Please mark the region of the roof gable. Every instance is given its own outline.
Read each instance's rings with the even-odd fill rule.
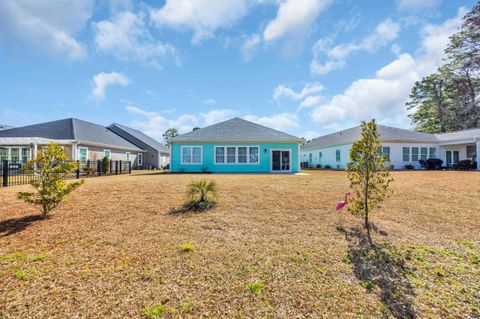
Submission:
[[[239,118],[235,118],[222,122],[180,135],[172,139],[171,142],[206,141],[277,141],[300,142],[299,138],[289,134],[282,132]]]
[[[108,128],[117,134],[135,144],[140,147],[143,145],[137,145],[135,139],[138,140],[146,145],[151,147],[159,151],[164,152],[168,152],[168,148],[163,144],[159,142],[151,137],[140,131],[117,123],[112,123]],[[134,138],[129,138],[129,136]]]
[[[59,120],[3,130],[0,131],[0,137],[36,137],[57,140],[75,140],[88,143],[99,144],[140,151],[141,149],[103,126],[89,122],[73,118]]]

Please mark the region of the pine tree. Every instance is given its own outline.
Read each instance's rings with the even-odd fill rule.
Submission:
[[[371,226],[369,220],[369,215],[372,209],[379,208],[386,196],[388,192],[390,184],[393,181],[387,168],[386,160],[382,154],[382,145],[380,141],[376,123],[373,119],[370,123],[362,122],[361,126],[362,134],[362,138],[353,143],[350,153],[350,162],[347,169],[347,176],[350,181],[350,187],[353,194],[348,206],[349,211],[354,215],[364,218],[364,226],[367,231],[368,240],[370,244],[372,243],[371,234]]]

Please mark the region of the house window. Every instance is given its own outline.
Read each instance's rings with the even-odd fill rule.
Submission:
[[[130,152],[126,152],[126,160],[127,162],[131,161],[131,153]]]
[[[10,151],[10,158],[11,156],[10,160],[13,162],[19,162],[20,159],[19,148],[11,148]]]
[[[223,164],[225,161],[225,148],[223,147],[216,147],[215,150],[215,163],[219,164]]]
[[[313,154],[311,153],[309,153],[309,166],[310,168],[313,164]]]
[[[249,147],[249,163],[252,164],[257,164],[259,161],[259,147],[255,146],[253,147]]]
[[[336,152],[336,162],[340,162],[341,160],[341,153],[340,149],[337,149]]]
[[[247,163],[247,147],[238,147],[238,163],[242,164]]]
[[[111,159],[111,150],[104,150],[104,157],[106,157],[110,159]]]
[[[466,150],[466,155],[468,158],[472,158],[476,157],[476,146],[474,145],[467,145]]]
[[[322,156],[323,155],[322,152],[319,152],[319,164],[321,164]]]
[[[420,152],[421,150],[420,159],[423,160],[427,160],[428,156],[428,148],[426,147],[421,147]]]
[[[25,162],[29,160],[30,158],[30,149],[28,148],[22,148],[22,162]]]
[[[384,158],[386,161],[390,161],[390,147],[383,147],[382,150],[382,154]]]
[[[79,161],[84,163],[87,162],[88,156],[88,148],[84,147],[79,147],[78,150],[78,159]]]
[[[257,164],[259,160],[259,146],[215,146],[215,164]]]
[[[235,163],[236,161],[236,148],[234,147],[227,147],[227,158],[226,163]]]
[[[417,162],[419,159],[419,148],[417,147],[412,147],[411,152],[412,150],[412,162]]]
[[[138,166],[143,166],[143,155],[142,153],[138,153],[137,159],[138,163]]]
[[[202,164],[202,146],[182,146],[181,148],[181,152],[182,164]]]
[[[430,148],[429,149],[429,158],[436,158],[436,148],[432,147]]]
[[[0,161],[8,160],[8,150],[9,149],[1,147],[3,148],[0,148]]]
[[[403,147],[402,149],[403,157],[403,161],[405,162],[409,162],[410,160],[410,148],[408,147]]]

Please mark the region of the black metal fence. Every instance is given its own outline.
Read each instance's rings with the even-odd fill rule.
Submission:
[[[101,160],[96,161],[90,161],[84,162],[76,161],[78,168],[67,176],[66,179],[75,179],[105,176],[112,175],[127,174],[131,173],[132,166],[130,161],[123,161],[119,160],[109,161],[109,165],[103,165]],[[0,171],[2,175],[2,181],[1,186],[3,187],[27,184],[38,177],[38,174],[26,172],[27,166],[27,162],[15,162],[4,160],[0,162]]]

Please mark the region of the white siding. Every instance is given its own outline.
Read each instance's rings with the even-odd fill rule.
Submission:
[[[314,168],[319,163],[322,167],[322,168],[328,165],[332,168],[336,168],[345,169],[349,160],[349,155],[352,144],[312,150],[306,150],[301,152],[301,158],[302,162],[308,162],[310,154],[312,154],[312,163]],[[391,163],[394,167],[394,169],[404,169],[406,164],[411,164],[416,168],[420,168],[420,165],[418,161],[412,161],[411,150],[412,147],[419,147],[419,159],[421,147],[434,148],[436,149],[436,157],[445,161],[444,156],[441,152],[438,145],[434,144],[416,143],[384,143],[383,147],[390,147],[390,153]],[[410,161],[403,161],[403,147],[410,147]],[[340,162],[336,162],[336,150],[339,149],[341,154],[341,158]],[[319,162],[319,153],[322,152],[322,158]],[[460,157],[464,156],[461,152]]]

